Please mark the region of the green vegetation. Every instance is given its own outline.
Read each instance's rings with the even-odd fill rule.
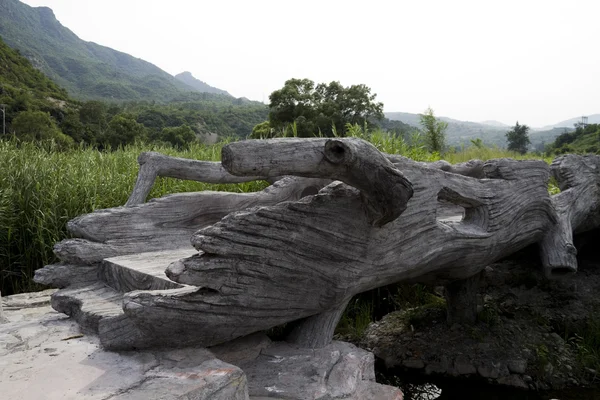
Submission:
[[[17,115],[12,122],[12,129],[18,138],[25,141],[36,142],[43,142],[52,140],[59,144],[61,148],[67,148],[74,143],[73,139],[65,135],[59,130],[50,114],[42,111],[23,111]]]
[[[420,115],[420,124],[424,132],[428,149],[431,152],[443,153],[445,149],[445,132],[448,127],[448,123],[440,120],[435,117],[433,109],[430,107],[424,112],[426,113]],[[474,142],[478,147],[481,142]]]
[[[600,370],[600,316],[597,309],[590,313],[589,318],[583,326],[571,327],[563,327],[564,333],[563,338],[571,347],[576,352],[579,363],[586,368],[589,368],[598,371]]]
[[[340,320],[336,329],[336,334],[354,342],[360,341],[366,329],[370,323],[380,319],[389,313],[395,311],[403,311],[400,319],[407,326],[421,327],[432,318],[445,318],[445,310],[446,304],[444,299],[434,292],[432,288],[421,284],[394,284],[388,286],[375,289],[355,296],[350,302]]]
[[[528,134],[530,128],[526,125],[520,125],[517,121],[515,125],[511,130],[506,133],[506,136],[508,144],[508,150],[517,152],[521,154],[526,154],[528,147],[531,143]]]
[[[269,125],[273,132],[280,132],[290,125],[295,126],[297,137],[312,137],[316,135],[331,136],[332,133],[344,136],[347,125],[363,125],[369,121],[383,118],[383,104],[375,102],[376,95],[371,93],[371,89],[364,85],[353,85],[349,87],[344,87],[338,82],[332,82],[328,84],[321,83],[317,85],[309,79],[291,79],[285,82],[284,87],[270,94],[269,115]]]
[[[555,154],[578,153],[582,154],[587,153],[600,153],[600,124],[592,124],[582,125],[578,124],[573,132],[565,132],[559,135],[553,143],[547,146],[547,151]]]
[[[1,87],[0,96],[5,97],[14,97],[22,95],[26,92],[33,93],[35,98],[42,99],[52,98],[58,100],[66,100],[68,97],[67,92],[61,88],[39,71],[32,67],[31,63],[18,52],[10,47],[0,39],[0,89]],[[46,102],[42,104],[48,105]]]
[[[101,152],[89,147],[82,147],[62,152],[50,144],[42,146],[29,143],[24,143],[14,140],[0,141],[0,291],[6,295],[35,289],[31,279],[34,270],[54,261],[52,249],[55,243],[67,237],[66,222],[79,215],[98,209],[123,205],[131,193],[137,174],[137,157],[141,152],[150,150],[185,158],[208,160],[219,160],[222,144],[210,146],[194,144],[185,150],[177,151],[169,146],[132,145],[110,152]],[[213,185],[163,178],[158,178],[149,198],[161,196],[168,193],[205,190],[254,191],[264,188],[265,182],[255,182],[236,185]]]
[[[480,139],[484,146],[506,148],[506,134],[510,127],[505,127],[498,124],[492,125],[481,123],[457,120],[445,117],[439,117],[440,120],[446,122],[448,126],[445,132],[446,140],[446,144],[450,147],[458,147],[470,145],[471,141]],[[553,127],[546,130],[532,131],[529,132],[529,137],[534,148],[540,153],[544,152],[545,145],[551,142],[558,136],[571,128],[559,128]],[[421,126],[419,114],[396,112],[389,112],[384,115],[394,122],[402,122],[410,126],[409,130]]]
[[[263,104],[216,94],[202,93],[191,93],[179,95],[169,104],[159,104],[152,102],[135,102],[111,104],[96,100],[92,100],[82,103],[69,98],[66,91],[55,84],[32,66],[27,59],[0,40],[0,104],[6,104],[6,132],[17,135],[20,139],[42,141],[52,139],[66,147],[73,143],[91,145],[103,148],[130,144],[137,140],[170,144],[181,147],[210,135],[222,137],[247,137],[255,124],[265,120],[268,110]]]

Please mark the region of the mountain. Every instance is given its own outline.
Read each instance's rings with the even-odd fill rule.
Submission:
[[[118,101],[129,100],[167,101],[178,95],[195,90],[153,64],[132,56],[92,42],[83,41],[57,20],[52,10],[46,7],[31,7],[17,0],[0,0],[0,37],[10,46],[19,50],[36,67],[61,86],[66,88],[72,96],[82,99],[98,99]]]
[[[9,99],[15,98],[20,94],[26,93],[35,100],[48,101],[47,99],[62,100],[68,100],[68,95],[66,90],[60,87],[38,70],[33,67],[30,62],[17,51],[11,48],[0,39],[0,103],[7,104]]]
[[[495,127],[508,128],[510,128],[510,126],[498,121],[492,120],[488,120],[480,122],[481,124]]]
[[[188,86],[200,92],[219,94],[231,96],[227,91],[223,90],[213,87],[202,81],[194,77],[190,72],[186,71],[174,76],[174,77]]]
[[[447,144],[452,146],[469,145],[472,139],[481,138],[486,145],[496,145],[500,147],[506,146],[505,134],[509,128],[504,128],[473,122],[457,120],[445,117],[438,118],[448,123],[448,127],[446,131],[446,140]],[[420,119],[419,114],[406,113],[400,112],[388,112],[384,115],[391,120],[398,120],[415,127],[420,128]]]
[[[446,143],[451,146],[471,145],[470,141],[477,138],[481,139],[488,146],[497,146],[502,148],[506,147],[506,133],[512,128],[496,121],[486,121],[486,123],[479,123],[467,121],[462,121],[446,117],[438,117],[449,124],[446,133]],[[565,132],[564,128],[556,129],[550,127],[537,131],[531,130],[529,135],[533,148],[541,148],[542,144],[546,144],[552,142],[556,137]],[[415,127],[420,128],[420,121],[419,114],[406,113],[400,112],[388,112],[384,115],[391,120],[398,120]]]
[[[582,118],[581,116],[562,121],[552,125],[547,126],[541,129],[561,128],[564,127],[573,128],[574,124],[581,122]],[[600,114],[595,114],[587,116],[588,119],[587,124],[600,124]]]

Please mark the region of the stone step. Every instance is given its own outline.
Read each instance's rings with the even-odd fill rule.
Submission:
[[[172,281],[165,275],[165,270],[172,262],[197,254],[197,251],[191,247],[185,248],[140,253],[129,255],[120,256],[104,259],[99,274],[100,279],[112,288],[119,292],[124,293],[136,290],[153,290],[176,289],[186,286]]]
[[[66,288],[58,291],[52,295],[51,304],[54,309],[70,316],[76,320],[84,333],[89,333],[98,335],[101,345],[108,350],[124,350],[133,348],[136,343],[151,342],[148,338],[149,333],[136,325],[124,312],[122,307],[124,294],[112,289],[102,282],[97,282],[92,284]]]
[[[51,302],[53,308],[58,311],[66,314],[75,319],[85,332],[89,332],[98,334],[100,321],[105,318],[114,318],[124,315],[122,307],[123,294],[118,292],[101,282],[97,282],[90,285],[70,287],[65,289],[61,289],[52,295]]]

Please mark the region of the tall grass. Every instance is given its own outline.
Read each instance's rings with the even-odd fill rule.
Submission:
[[[77,216],[98,209],[119,206],[125,204],[133,188],[138,171],[137,158],[142,151],[153,150],[179,157],[219,161],[222,144],[209,146],[195,145],[184,151],[177,151],[172,148],[139,144],[108,152],[100,152],[91,148],[80,148],[67,151],[59,151],[50,144],[42,146],[30,143],[19,143],[14,140],[0,141],[0,289],[3,295],[28,291],[37,289],[31,279],[34,270],[55,261],[52,248],[55,243],[67,237],[66,222]],[[158,178],[149,197],[159,197],[168,193],[207,190],[252,191],[263,189],[264,183],[254,182],[237,185],[212,185],[166,178]]]

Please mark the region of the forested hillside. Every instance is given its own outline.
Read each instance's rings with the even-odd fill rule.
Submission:
[[[83,41],[56,19],[52,10],[46,7],[33,8],[17,0],[0,0],[0,35],[9,46],[17,49],[50,78],[69,91],[70,95],[78,99],[100,99],[110,101],[139,100],[153,101],[167,101],[182,93],[196,90],[152,64],[124,53],[90,42]]]
[[[577,124],[575,131],[566,132],[559,135],[554,142],[547,146],[547,150],[552,153],[558,154],[575,153],[600,153],[600,123],[595,124]]]
[[[192,141],[213,141],[227,137],[245,137],[251,133],[253,127],[267,118],[268,112],[267,107],[261,103],[234,98],[228,95],[193,92],[182,93],[167,104],[148,102],[109,103],[95,100],[82,102],[71,99],[65,90],[50,80],[17,51],[11,48],[0,39],[0,104],[6,105],[6,132],[25,140],[46,140],[53,139],[67,146],[78,143],[101,147],[108,145],[113,147],[141,140],[166,143],[182,148]]]
[[[23,138],[38,139],[53,139],[67,143],[71,141],[58,130],[57,123],[76,113],[77,104],[70,99],[66,91],[57,85],[41,72],[34,68],[29,61],[7,45],[0,38],[0,104],[4,104],[4,125],[0,129],[5,129],[7,134],[13,132],[17,129],[22,130]]]

